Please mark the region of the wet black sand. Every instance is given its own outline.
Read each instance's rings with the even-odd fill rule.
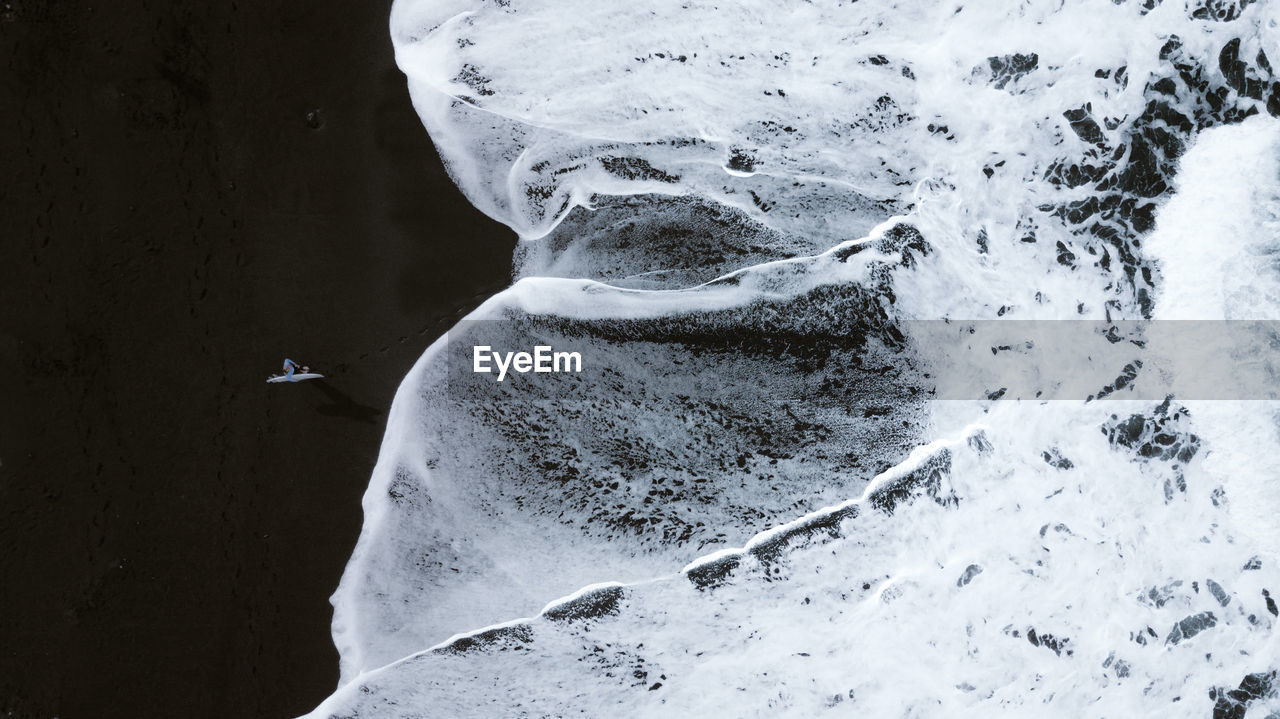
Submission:
[[[388,2],[311,0],[210,3],[131,0],[104,4],[0,1],[0,548],[0,716],[82,718],[139,717],[288,717],[312,709],[337,683],[337,657],[329,639],[329,601],[361,525],[360,503],[396,385],[429,342],[465,310],[508,282],[512,235],[471,209],[447,179],[411,107],[387,37]],[[266,385],[263,381],[289,355],[331,375],[324,384]]]

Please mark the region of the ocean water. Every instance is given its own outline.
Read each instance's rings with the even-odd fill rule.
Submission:
[[[1275,355],[1280,336],[1280,80],[1280,6],[1272,2],[636,2],[397,0],[390,30],[418,112],[457,184],[475,206],[519,232],[515,280],[427,350],[400,387],[364,503],[364,530],[333,600],[342,685],[312,716],[1222,716],[1277,716],[1280,426]],[[508,377],[470,372],[473,346],[518,350],[543,345],[581,352],[583,372]]]

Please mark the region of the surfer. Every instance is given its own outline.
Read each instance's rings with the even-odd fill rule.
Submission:
[[[306,375],[310,373],[310,367],[296,363],[290,359],[286,358],[283,365],[283,369],[285,373],[283,377],[286,381],[295,382],[299,379],[294,377],[295,371],[300,375]],[[301,379],[306,379],[309,377],[301,377]]]
[[[293,383],[305,380],[323,378],[321,374],[312,372],[308,366],[299,364],[290,359],[285,358],[283,365],[283,373],[274,375],[268,378],[269,383],[289,382]]]

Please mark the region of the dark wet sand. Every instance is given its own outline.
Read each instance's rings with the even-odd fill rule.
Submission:
[[[456,318],[509,280],[512,235],[471,208],[444,175],[395,67],[386,27],[389,2],[312,0],[209,3],[130,0],[105,3],[0,2],[0,395],[0,716],[76,719],[123,717],[289,717],[312,709],[337,683],[337,656],[329,637],[329,599],[361,528],[360,498],[376,457],[393,391],[422,350]],[[268,385],[262,381],[289,355],[331,376],[324,384]]]

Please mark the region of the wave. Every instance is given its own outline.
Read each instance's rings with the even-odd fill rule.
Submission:
[[[979,361],[1026,339],[1026,321],[1275,320],[1280,287],[1272,257],[1280,240],[1280,87],[1264,49],[1280,47],[1273,2],[1134,3],[653,2],[626,4],[398,0],[391,33],[416,106],[454,180],[473,204],[520,233],[515,281],[429,348],[400,386],[364,504],[365,527],[333,602],[342,686],[314,716],[666,713],[913,716],[1138,714],[1176,703],[1194,713],[1264,711],[1273,705],[1277,493],[1272,484],[1279,408],[1270,403],[1137,398],[1131,387],[1189,367],[1184,346],[1094,332],[1079,343],[1101,376],[1124,377],[1072,402],[992,386],[972,400],[939,401],[931,391],[943,366],[987,388]],[[478,344],[516,349],[537,344],[581,350],[584,371],[494,380],[470,371],[467,352]],[[1237,369],[1268,375],[1274,338],[1264,323],[1228,350],[1222,382]],[[962,347],[920,329],[936,319],[958,328],[992,320],[993,339]]]

